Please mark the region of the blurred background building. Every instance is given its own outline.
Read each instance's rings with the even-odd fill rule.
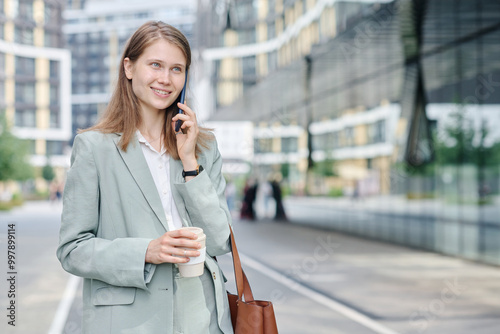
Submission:
[[[55,0],[33,0],[29,1],[19,0],[2,0],[0,6],[0,114],[5,115],[15,135],[27,141],[32,165],[39,167],[49,164],[58,168],[61,174],[66,164],[68,150],[67,143],[71,136],[71,56],[69,51],[65,49],[61,30],[63,2]],[[38,167],[36,175],[40,176]]]

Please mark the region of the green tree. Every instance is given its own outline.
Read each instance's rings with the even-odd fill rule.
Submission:
[[[47,164],[42,168],[42,176],[49,184],[55,177],[55,173],[52,167],[48,162],[48,158],[47,160]]]
[[[458,165],[466,163],[476,164],[480,169],[489,166],[497,166],[500,162],[500,142],[496,142],[491,145],[486,145],[486,139],[489,133],[486,120],[482,120],[480,129],[476,130],[473,125],[473,121],[465,116],[461,109],[450,115],[451,121],[445,128],[444,136],[435,138],[435,149],[440,164],[453,164]]]
[[[437,138],[435,149],[440,163],[445,164],[454,164],[475,163],[478,149],[474,144],[475,132],[472,121],[465,116],[463,110],[458,110],[450,115],[450,121],[444,130],[445,130],[443,138]]]
[[[334,160],[332,159],[327,159],[322,161],[316,162],[315,163],[313,170],[315,174],[320,176],[329,177],[336,176],[336,174],[334,170]]]
[[[28,162],[28,149],[27,142],[18,138],[12,134],[3,114],[0,118],[0,181],[15,180],[23,181],[33,177],[33,168]]]

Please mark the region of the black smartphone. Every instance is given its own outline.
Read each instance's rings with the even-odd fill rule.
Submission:
[[[186,70],[185,75],[185,82],[182,92],[181,90],[180,100],[179,102],[183,104],[185,100],[185,95],[188,78],[188,70]],[[175,126],[175,132],[179,132],[182,122],[181,120],[177,120]],[[179,109],[178,113],[182,114],[183,112],[183,110],[179,108]]]

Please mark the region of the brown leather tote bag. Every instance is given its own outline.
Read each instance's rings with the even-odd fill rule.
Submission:
[[[232,323],[235,334],[278,334],[278,331],[273,306],[270,301],[254,300],[250,285],[246,276],[242,268],[233,232],[230,225],[232,254],[237,291],[237,295],[227,292],[231,314]]]

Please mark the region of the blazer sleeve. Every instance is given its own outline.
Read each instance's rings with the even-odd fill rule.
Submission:
[[[145,256],[148,245],[151,239],[143,238],[120,238],[109,240],[97,237],[100,218],[99,183],[99,176],[90,143],[84,136],[78,135],[74,142],[71,160],[71,167],[68,172],[63,199],[63,209],[57,256],[63,267],[69,273],[86,278],[97,279],[116,286],[125,286],[146,289],[145,274]]]
[[[229,238],[230,234],[229,227],[231,223],[231,217],[225,196],[225,189],[226,183],[221,171],[222,167],[222,160],[215,138],[208,153],[212,155],[205,160],[213,162],[210,166],[204,166],[205,170],[193,179],[187,182],[174,184],[184,201],[187,212],[193,225],[202,228],[207,236],[206,246],[208,255],[217,256],[230,252],[230,242]]]

